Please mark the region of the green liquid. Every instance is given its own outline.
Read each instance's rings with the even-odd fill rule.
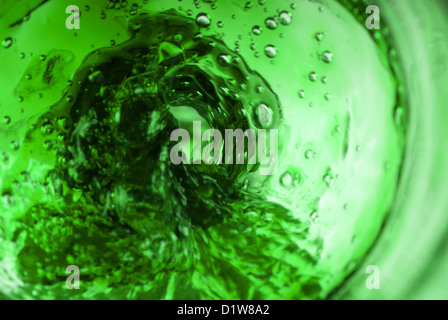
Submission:
[[[385,40],[381,32],[370,34],[351,7],[334,1],[253,2],[250,6],[222,1],[192,3],[178,0],[122,5],[118,0],[81,6],[81,29],[66,30],[64,5],[50,0],[33,11],[30,19],[0,32],[3,39],[12,38],[1,49],[3,99],[0,114],[6,120],[0,127],[1,174],[0,259],[0,293],[9,298],[250,299],[322,299],[338,286],[357,266],[378,235],[394,195],[401,161],[403,137],[398,89]],[[170,162],[170,132],[197,120],[215,129],[275,128],[279,130],[279,164],[274,176],[259,176],[259,165],[175,165]],[[67,291],[65,268],[71,263],[80,267],[81,289]],[[260,118],[256,108],[263,103],[269,108],[270,120]],[[36,41],[35,32],[49,41]]]

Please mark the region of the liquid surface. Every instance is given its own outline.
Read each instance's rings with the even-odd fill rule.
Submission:
[[[326,297],[355,267],[375,241],[394,195],[402,154],[402,126],[397,84],[390,64],[388,46],[380,33],[370,34],[349,3],[330,1],[265,1],[243,3],[218,1],[173,1],[132,2],[112,1],[81,5],[81,29],[65,29],[65,6],[53,0],[40,5],[25,18],[29,9],[9,1],[3,12],[1,32],[2,37],[0,86],[4,97],[0,103],[1,164],[0,291],[6,297],[38,298],[221,299],[309,299]],[[220,129],[279,129],[279,168],[270,176],[259,176],[260,165],[173,165],[170,160],[170,132],[179,127],[188,128],[192,121],[201,121],[204,126]],[[66,290],[67,265],[78,265],[81,275],[81,290]],[[36,40],[35,32],[46,38],[46,42]]]

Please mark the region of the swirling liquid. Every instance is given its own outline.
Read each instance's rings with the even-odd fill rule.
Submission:
[[[28,13],[19,3],[3,10],[5,16],[16,10],[3,31],[2,80],[5,96],[0,106],[4,123],[0,126],[2,158],[1,166],[0,291],[7,297],[40,298],[219,299],[305,299],[326,297],[357,265],[377,237],[393,197],[401,161],[402,135],[398,89],[383,31],[371,34],[355,18],[362,19],[359,9],[333,1],[311,2],[261,1],[244,4],[221,1],[146,1],[135,3],[120,1],[81,3],[80,30],[65,28],[65,7],[56,1],[45,1]],[[177,128],[191,129],[192,121],[201,121],[202,128],[229,129],[279,129],[279,162],[272,176],[259,176],[260,165],[174,165],[170,160],[170,133]],[[66,290],[67,265],[80,267],[80,290]]]

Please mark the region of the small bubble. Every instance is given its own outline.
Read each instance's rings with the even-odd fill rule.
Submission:
[[[187,15],[190,16],[194,13],[193,12],[190,8],[190,10],[187,10]]]
[[[229,55],[225,54],[222,54],[218,56],[218,63],[223,66],[225,66],[229,64],[230,63],[230,59]]]
[[[131,7],[129,13],[131,16],[136,15],[138,12],[139,7],[135,2]],[[122,3],[123,5],[123,2]]]
[[[317,74],[315,72],[311,72],[309,75],[309,80],[313,82],[315,82],[317,79]]]
[[[290,5],[291,9],[295,10],[296,9],[296,5],[297,4],[293,3]]]
[[[264,88],[262,86],[258,85],[255,87],[255,89],[256,93],[260,93],[264,91]]]
[[[10,124],[11,120],[12,119],[8,116],[5,116],[3,119],[3,123],[6,124]]]
[[[5,152],[2,152],[0,155],[0,161],[4,163],[6,163],[9,159],[9,154]]]
[[[327,94],[324,95],[325,100],[329,101],[331,99],[331,95],[327,93]]]
[[[13,207],[15,205],[16,201],[14,195],[8,192],[7,192],[2,195],[2,196],[4,204],[8,207]]]
[[[45,150],[49,151],[52,150],[54,145],[52,141],[50,140],[48,140],[44,142],[44,146]]]
[[[361,149],[360,145],[357,145],[355,149],[357,152],[361,151]]]
[[[261,27],[259,26],[254,26],[252,29],[252,33],[255,35],[260,35],[262,31]]]
[[[288,11],[284,11],[279,14],[279,21],[282,25],[286,25],[290,24],[291,20],[291,16]]]
[[[2,46],[6,49],[10,47],[11,47],[11,46],[13,42],[12,38],[10,37],[7,38],[2,41]]]
[[[48,135],[52,134],[54,130],[54,127],[52,123],[48,121],[44,123],[41,128],[43,134]]]
[[[24,98],[21,96],[19,96],[18,99],[19,102],[23,102]]]
[[[331,63],[333,59],[333,54],[328,51],[327,51],[323,53],[320,58],[321,58],[322,61],[326,63]]]
[[[19,54],[20,59],[24,59],[25,57],[25,52],[24,54],[23,52]]]
[[[313,223],[317,223],[318,221],[318,213],[317,211],[313,211],[312,213],[311,211],[310,218]]]
[[[277,54],[277,51],[273,45],[268,45],[266,46],[264,51],[266,56],[270,58],[274,58]]]
[[[322,83],[326,84],[328,81],[327,77],[322,77],[321,82],[322,80]]]
[[[32,78],[31,74],[26,74],[25,78],[28,80],[31,80]]]
[[[326,174],[325,176],[324,174],[323,181],[328,185],[326,186],[331,187],[334,183],[334,179],[330,174]]]
[[[253,4],[251,2],[247,2],[245,5],[244,11],[245,9],[246,11],[250,9],[251,7],[252,9]]]
[[[305,154],[305,158],[307,159],[311,159],[315,157],[315,152],[314,154],[313,150],[309,149],[307,150],[306,150]]]
[[[267,28],[272,30],[276,29],[277,25],[277,24],[274,19],[270,18],[268,18],[265,20],[265,24]]]
[[[209,27],[211,23],[211,19],[210,18],[207,14],[203,13],[199,13],[196,18],[196,23],[199,27],[204,28]]]
[[[183,40],[183,36],[180,34],[176,34],[174,37],[174,41],[177,43],[179,43]]]
[[[218,21],[217,24],[218,27],[221,28],[223,27],[223,22],[222,21]]]
[[[320,42],[321,41],[323,40],[324,36],[324,34],[319,32],[320,33],[316,33],[315,35],[315,39]]]
[[[40,55],[39,58],[41,61],[45,61],[46,60],[46,56],[44,55]]]
[[[300,90],[298,94],[300,98],[303,98],[301,99],[305,98],[306,94],[305,96],[305,91],[304,90]]]
[[[107,18],[107,16],[105,12],[106,11],[102,11],[100,15],[100,18],[103,20]]]
[[[256,114],[258,122],[262,129],[263,128],[267,128],[272,125],[273,119],[273,112],[271,108],[262,102],[256,109]]]
[[[16,140],[12,141],[11,140],[10,146],[13,151],[17,151],[20,147],[20,142]]]
[[[287,172],[283,174],[280,179],[280,182],[282,186],[287,187],[291,186],[293,182],[293,178],[291,174],[288,172]]]

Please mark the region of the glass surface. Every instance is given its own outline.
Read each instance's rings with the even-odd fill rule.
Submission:
[[[446,298],[443,269],[448,263],[445,241],[448,226],[447,205],[444,189],[448,151],[444,142],[447,94],[447,7],[443,1],[396,0],[390,1],[281,1],[166,0],[146,1],[73,1],[70,5],[62,1],[11,1],[2,1],[0,8],[0,196],[0,294],[3,298],[64,299],[361,299]],[[267,154],[276,168],[266,176],[260,158],[252,165],[246,152],[243,164],[173,164],[173,132],[181,127],[195,137],[195,123],[201,123],[200,136],[208,129],[238,129],[268,132]],[[79,290],[69,289],[67,266],[79,267]],[[368,29],[369,4],[379,9],[380,29]],[[369,265],[379,270],[380,289],[368,289]],[[183,145],[192,155],[208,141]],[[278,149],[271,144],[278,131]]]

